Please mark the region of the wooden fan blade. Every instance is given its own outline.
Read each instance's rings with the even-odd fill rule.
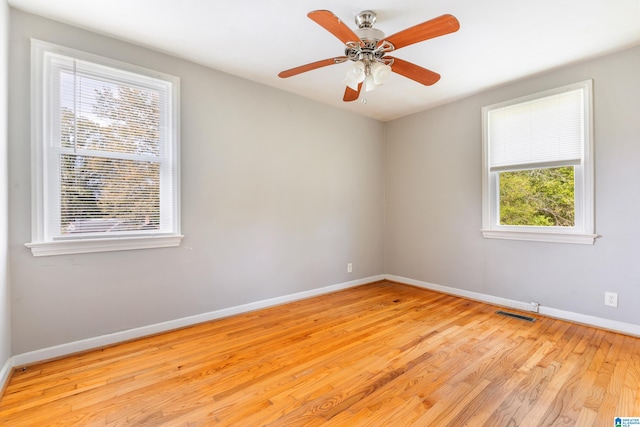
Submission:
[[[354,90],[347,86],[343,97],[343,101],[346,102],[350,102],[354,101],[358,99],[363,85],[363,83],[359,83],[358,88],[357,90]]]
[[[308,13],[308,17],[331,33],[345,44],[352,42],[362,44],[360,38],[344,23],[335,15],[331,12],[327,10],[317,10]]]
[[[439,74],[414,64],[400,59],[385,56],[384,58],[393,59],[393,63],[391,66],[392,71],[417,82],[427,86],[435,84],[441,77]]]
[[[316,69],[335,64],[344,62],[348,60],[348,58],[343,56],[339,57],[331,58],[311,63],[280,72],[278,76],[282,78],[287,78],[298,74]]]
[[[446,14],[406,29],[384,39],[392,44],[397,49],[416,43],[457,31],[460,27],[458,20],[452,15]]]

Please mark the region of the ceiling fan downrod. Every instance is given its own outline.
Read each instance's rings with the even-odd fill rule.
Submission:
[[[366,11],[362,11],[356,15],[355,20],[356,25],[361,29],[364,28],[371,28],[375,22],[377,18],[377,14],[373,11],[369,10],[364,10]]]

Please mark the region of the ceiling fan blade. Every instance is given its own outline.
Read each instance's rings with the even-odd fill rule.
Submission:
[[[309,71],[327,66],[344,62],[348,60],[348,57],[342,56],[318,61],[300,66],[287,70],[281,72],[277,75],[282,78],[286,78]]]
[[[460,27],[458,20],[452,15],[446,14],[430,20],[396,33],[385,39],[393,45],[396,50],[403,47],[416,43],[457,31]]]
[[[358,88],[357,90],[354,90],[347,86],[343,97],[343,101],[345,102],[349,102],[357,100],[361,91],[363,83],[359,83]]]
[[[414,64],[397,58],[389,57],[385,56],[384,58],[393,59],[393,63],[391,66],[392,71],[417,82],[427,86],[435,84],[441,77],[439,74]]]
[[[317,10],[308,13],[308,17],[331,33],[345,44],[352,42],[360,44],[362,43],[359,37],[343,22],[338,17],[328,10]]]

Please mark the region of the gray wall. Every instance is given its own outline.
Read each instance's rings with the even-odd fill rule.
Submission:
[[[0,0],[0,59],[0,105],[0,370],[11,356],[10,309],[9,284],[7,275],[8,259],[7,253],[8,241],[8,216],[7,193],[8,189],[7,174],[7,157],[8,135],[7,125],[8,83],[8,74],[9,20],[9,7],[5,0]]]
[[[637,217],[640,210],[640,77],[640,48],[635,48],[554,71],[470,97],[466,99],[389,123],[387,128],[386,171],[388,177],[386,184],[385,273],[436,284],[524,302],[537,301],[548,307],[640,325],[637,305],[640,300],[640,222]],[[596,232],[602,236],[593,246],[482,239],[481,234],[481,106],[587,79],[594,79],[596,192]],[[605,290],[619,292],[619,308],[608,307],[603,304]]]
[[[637,259],[640,224],[635,220],[640,207],[637,184],[640,180],[639,156],[640,114],[640,47],[538,76],[415,115],[384,124],[341,111],[165,55],[11,9],[9,137],[9,241],[13,355],[47,347],[386,273],[436,284],[522,301],[538,300],[544,306],[638,324],[635,302],[640,300],[640,264]],[[186,238],[178,248],[34,258],[24,246],[30,239],[29,37],[60,44],[174,74],[182,78],[182,227]],[[595,81],[596,171],[596,228],[601,237],[594,246],[489,240],[481,238],[481,106],[589,78]],[[3,246],[0,240],[0,322],[1,361],[8,357],[10,340]],[[620,308],[603,306],[604,290],[620,293]],[[348,261],[355,265],[352,275],[345,272]],[[3,207],[0,203],[0,231],[3,226]],[[0,202],[5,187],[0,177]]]
[[[13,336],[13,353],[16,354],[91,337],[364,278],[383,273],[383,124],[165,55],[11,9],[10,108],[10,242]],[[29,37],[79,49],[172,74],[181,78],[181,173],[183,244],[174,248],[34,258],[24,244],[30,240],[30,178]],[[353,262],[353,273],[346,274],[346,263]]]

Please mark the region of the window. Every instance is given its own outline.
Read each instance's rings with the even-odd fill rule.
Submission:
[[[518,99],[487,106],[482,108],[483,124],[483,237],[490,238],[592,244],[598,236],[594,234],[592,131],[592,81],[585,81]]]
[[[35,256],[175,246],[180,245],[178,178],[178,98],[179,80],[175,77],[32,39],[32,173],[33,187],[32,242],[26,244]]]

